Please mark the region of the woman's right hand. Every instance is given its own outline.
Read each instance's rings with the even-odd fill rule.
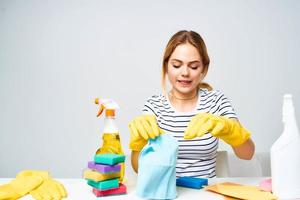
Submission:
[[[141,151],[141,150],[146,144],[149,138],[153,139],[160,135],[162,132],[157,123],[156,117],[153,115],[142,115],[134,119],[129,123],[130,135],[130,141],[129,148],[133,150],[134,151]]]

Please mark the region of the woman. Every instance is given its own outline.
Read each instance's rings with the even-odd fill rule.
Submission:
[[[130,143],[130,149],[132,149],[132,155],[131,159],[133,168],[137,173],[138,165],[138,159],[139,153],[146,143],[149,138],[154,138],[163,133],[171,133],[177,140],[179,145],[176,169],[176,176],[179,177],[185,176],[210,178],[215,176],[216,158],[219,138],[223,140],[230,145],[231,145],[235,153],[239,158],[248,160],[252,158],[255,149],[254,144],[250,137],[250,133],[239,123],[236,114],[227,97],[221,92],[217,90],[212,90],[211,86],[202,82],[207,73],[210,62],[205,44],[203,40],[199,34],[193,31],[187,31],[183,30],[178,32],[171,38],[166,47],[163,59],[162,72],[162,78],[163,94],[150,97],[146,102],[143,109],[144,114],[132,120],[129,124],[131,134]],[[166,93],[165,82],[167,76],[172,87],[170,91]]]

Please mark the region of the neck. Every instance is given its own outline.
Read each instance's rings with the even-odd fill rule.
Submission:
[[[191,94],[183,95],[179,95],[174,92],[174,90],[172,90],[168,93],[170,94],[168,95],[174,99],[182,101],[185,101],[197,99],[198,95],[198,90],[196,91]]]
[[[198,100],[198,94],[197,90],[195,93],[197,94],[192,93],[194,94],[187,96],[189,95],[182,96],[184,95],[178,96],[180,95],[173,95],[175,94],[171,91],[167,94],[169,94],[169,98],[170,102],[175,109],[181,112],[189,112],[193,110],[194,110]]]

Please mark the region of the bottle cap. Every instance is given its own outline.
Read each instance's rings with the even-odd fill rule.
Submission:
[[[106,109],[105,113],[106,115],[106,117],[114,117],[115,115],[115,110],[111,109]]]
[[[115,110],[119,108],[118,104],[113,100],[111,99],[103,99],[95,98],[94,103],[99,105],[99,109],[97,115],[98,118],[102,113],[105,108],[105,113],[106,117],[111,117],[109,116],[114,117],[115,115]]]

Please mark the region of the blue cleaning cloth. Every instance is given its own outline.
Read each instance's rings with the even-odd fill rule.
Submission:
[[[177,194],[176,189],[176,164],[178,149],[178,144],[171,134],[164,134],[154,139],[150,139],[148,143],[142,150],[139,157],[138,177],[137,184],[137,195],[143,198],[154,199],[172,199],[176,198]]]
[[[205,185],[208,185],[208,179],[203,178],[187,177],[181,177],[176,180],[176,185],[178,186],[191,188],[200,189]]]

